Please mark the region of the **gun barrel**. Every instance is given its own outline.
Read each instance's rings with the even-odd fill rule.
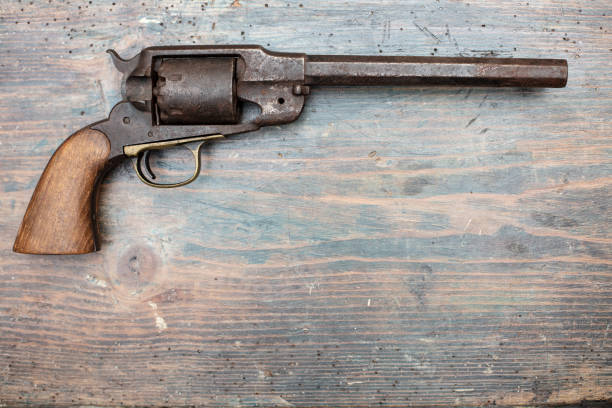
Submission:
[[[479,58],[465,57],[422,57],[400,56],[352,56],[308,55],[306,61],[306,83],[310,85],[355,85],[360,86],[381,85],[429,86],[436,85],[509,87],[543,87],[560,88],[566,85],[568,72],[567,61],[562,59]]]

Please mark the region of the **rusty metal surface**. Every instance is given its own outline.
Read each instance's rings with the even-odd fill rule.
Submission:
[[[440,85],[512,87],[563,87],[567,79],[567,64],[566,60],[536,59],[419,57],[401,56],[329,56],[271,52],[257,45],[227,46],[202,46],[150,47],[128,60],[124,60],[111,50],[114,64],[124,75],[123,84],[124,100],[115,107],[107,120],[93,126],[110,136],[113,156],[122,156],[124,146],[216,134],[230,135],[256,130],[262,126],[286,124],[296,120],[302,112],[305,96],[310,93],[310,86],[339,85],[426,85],[431,86]],[[254,104],[260,112],[254,116],[240,115],[240,107],[246,103]]]
[[[157,75],[156,85],[152,91],[155,98],[160,123],[169,124],[215,124],[236,123],[238,118],[238,107],[236,93],[235,58],[229,57],[211,58],[172,58],[162,60],[155,71]]]
[[[565,87],[567,80],[567,61],[559,59],[532,59],[444,57],[425,57],[351,56],[309,55],[305,67],[306,83],[314,85],[446,85],[469,86],[520,87]]]
[[[146,48],[129,60],[123,60],[114,51],[109,50],[116,68],[123,73],[122,88],[124,100],[115,106],[107,120],[93,124],[92,128],[104,132],[111,142],[111,158],[107,168],[112,168],[125,154],[124,147],[129,146],[173,142],[177,145],[194,137],[218,134],[227,136],[256,130],[263,126],[279,125],[294,122],[300,115],[311,86],[427,85],[432,86],[440,85],[510,87],[563,87],[567,83],[567,60],[553,59],[532,59],[444,57],[313,55],[271,52],[259,46],[245,45],[241,46],[178,46]],[[255,115],[240,114],[248,103],[258,108]],[[148,167],[148,154],[137,161]]]

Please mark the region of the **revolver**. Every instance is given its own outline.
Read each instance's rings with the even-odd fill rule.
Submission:
[[[79,129],[61,144],[50,159],[40,178],[27,208],[13,247],[14,252],[33,254],[82,254],[98,250],[96,214],[98,188],[105,174],[122,160],[132,158],[137,176],[147,185],[165,188],[182,186],[194,180],[200,172],[200,149],[206,143],[229,136],[255,131],[264,126],[286,124],[298,119],[310,90],[320,86],[372,86],[379,85],[414,86],[565,87],[567,80],[567,61],[562,59],[477,58],[461,57],[305,55],[307,54],[273,52],[256,45],[207,45],[201,46],[170,46],[146,48],[128,61],[109,50],[115,67],[122,73],[122,100],[113,107],[108,118]],[[178,183],[157,183],[149,164],[149,152],[194,142],[196,147],[191,149],[195,163],[193,175]]]

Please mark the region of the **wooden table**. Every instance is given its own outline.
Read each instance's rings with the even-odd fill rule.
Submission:
[[[612,249],[611,245],[612,7],[609,1],[339,1],[150,1],[1,1],[0,8],[0,407],[20,405],[393,406],[538,405],[612,399]],[[104,50],[114,48],[127,57],[152,44],[256,43],[280,51],[339,54],[478,56],[567,58],[570,72],[568,88],[546,90],[445,88],[315,89],[299,122],[216,143],[203,153],[204,173],[193,185],[169,191],[149,188],[139,182],[127,161],[102,184],[100,206],[102,251],[85,256],[28,256],[11,253],[12,242],[32,191],[50,155],[67,136],[84,125],[104,118],[120,97],[120,77]]]

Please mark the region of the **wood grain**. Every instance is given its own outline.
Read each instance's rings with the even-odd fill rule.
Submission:
[[[451,1],[272,1],[69,1],[0,2],[0,341],[0,403],[7,405],[182,406],[516,406],[551,405],[611,399],[612,242],[611,177],[612,82],[610,33],[612,11],[609,0]],[[11,245],[29,200],[48,159],[70,131],[104,118],[120,97],[120,78],[104,50],[112,47],[128,58],[147,45],[257,43],[274,50],[322,54],[484,56],[569,59],[569,86],[552,90],[441,88],[313,89],[301,119],[293,124],[224,140],[204,150],[202,176],[187,187],[164,192],[141,185],[127,162],[112,171],[101,186],[99,212],[102,250],[88,255],[47,257],[12,254]],[[183,163],[168,156],[160,164],[160,171],[179,172]]]
[[[86,128],[75,133],[64,142],[53,155],[42,174],[25,213],[13,247],[14,252],[28,254],[81,254],[96,251],[95,199],[97,185],[110,155],[110,142],[102,132]]]

